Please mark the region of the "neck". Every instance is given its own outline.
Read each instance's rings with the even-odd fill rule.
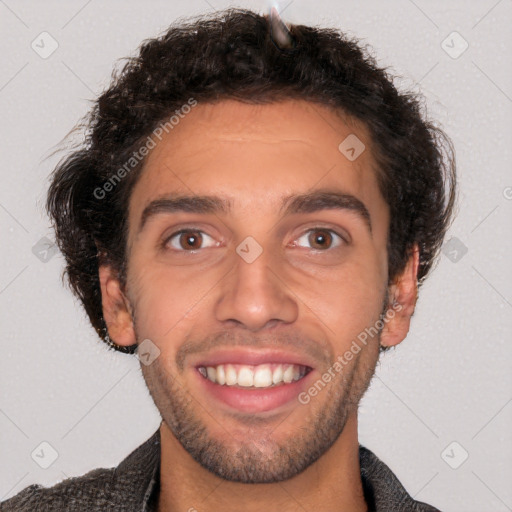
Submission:
[[[220,510],[227,512],[243,511],[254,512],[263,510],[267,512],[294,512],[308,510],[319,510],[331,512],[367,512],[367,507],[364,498],[359,465],[359,448],[357,434],[357,412],[353,412],[347,421],[344,430],[332,447],[318,460],[297,476],[282,482],[267,484],[246,484],[227,481],[211,473],[196,462],[183,448],[163,421],[160,427],[161,442],[160,491],[158,502],[158,512],[175,512],[179,511],[214,512]]]

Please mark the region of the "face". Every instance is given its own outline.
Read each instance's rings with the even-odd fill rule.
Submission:
[[[288,479],[304,470],[335,444],[368,385],[379,355],[379,335],[369,339],[352,358],[333,371],[334,362],[345,354],[365,329],[375,325],[387,304],[387,239],[390,213],[377,185],[371,140],[362,125],[342,119],[325,107],[297,100],[262,105],[250,105],[232,101],[198,105],[152,149],[129,203],[128,264],[124,301],[130,314],[122,319],[105,310],[111,336],[117,343],[129,344],[149,339],[161,353],[150,365],[141,364],[145,381],[167,428],[198,463],[223,478],[241,482],[273,482]],[[337,148],[350,134],[356,135],[367,149],[353,162]],[[108,269],[101,270],[103,296],[115,295],[115,284],[109,289]],[[313,396],[308,391],[326,372],[335,376]]]

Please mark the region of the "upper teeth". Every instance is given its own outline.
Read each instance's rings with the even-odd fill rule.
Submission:
[[[200,373],[211,381],[220,385],[250,387],[267,387],[278,384],[282,382],[287,383],[298,380],[304,376],[306,372],[306,367],[301,365],[287,364],[265,364],[254,366],[250,365],[228,364],[213,366],[199,367]]]

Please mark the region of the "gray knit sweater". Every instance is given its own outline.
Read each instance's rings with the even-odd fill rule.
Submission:
[[[115,468],[100,468],[91,471],[82,476],[69,478],[51,487],[45,488],[38,484],[30,485],[11,498],[0,504],[0,512],[117,512],[156,512],[156,507],[159,489],[160,445],[160,432],[158,429],[150,438],[131,453]],[[438,509],[412,499],[389,468],[368,449],[360,445],[359,450],[362,483],[369,512],[439,512]]]

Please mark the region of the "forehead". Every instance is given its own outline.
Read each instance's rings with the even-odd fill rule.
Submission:
[[[240,213],[257,210],[263,212],[270,208],[278,209],[282,198],[288,195],[303,193],[316,189],[333,189],[354,195],[366,204],[369,210],[387,208],[378,188],[375,169],[376,165],[372,155],[372,142],[364,126],[349,118],[342,118],[327,107],[301,100],[293,100],[257,105],[230,100],[226,100],[216,103],[198,104],[164,135],[147,157],[140,179],[132,192],[130,203],[130,224],[136,224],[145,206],[154,200],[176,192],[191,195],[214,195],[227,198]],[[361,153],[354,161],[351,147]]]

